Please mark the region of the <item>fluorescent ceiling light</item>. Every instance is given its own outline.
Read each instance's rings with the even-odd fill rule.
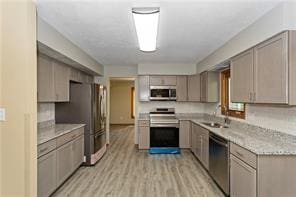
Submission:
[[[156,50],[157,33],[158,29],[159,13],[159,8],[133,8],[132,11],[135,24],[140,50],[146,52],[151,52]]]

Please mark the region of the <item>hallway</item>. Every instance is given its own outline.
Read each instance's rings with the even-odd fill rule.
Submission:
[[[103,197],[107,196],[118,197],[161,197],[165,196],[172,197],[209,197],[224,196],[203,169],[190,151],[182,151],[182,155],[150,155],[146,152],[139,151],[134,144],[134,126],[117,126],[111,127],[110,138],[111,143],[105,156],[93,167],[82,167],[53,195],[56,197],[68,196],[83,197]]]

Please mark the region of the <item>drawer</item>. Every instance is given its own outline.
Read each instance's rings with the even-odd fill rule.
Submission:
[[[137,122],[139,123],[138,126],[143,127],[149,127],[150,125],[148,120],[141,120]]]
[[[52,139],[54,140],[51,140],[42,144],[38,145],[37,152],[37,156],[38,158],[46,154],[55,149],[56,149],[56,139]]]
[[[230,146],[230,153],[234,155],[240,159],[245,162],[249,165],[256,169],[257,163],[257,158],[256,154],[253,153],[248,150],[237,145],[233,143],[231,143]]]
[[[78,135],[79,136],[84,134],[84,127],[80,127],[82,128],[77,129]]]
[[[81,129],[77,129],[70,132],[57,138],[57,147],[59,147],[66,143],[71,141],[73,140],[82,134],[83,130],[83,128],[79,128]]]

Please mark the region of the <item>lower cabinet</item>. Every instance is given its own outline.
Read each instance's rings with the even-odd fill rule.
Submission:
[[[73,153],[76,153],[74,154],[73,155],[73,166],[74,170],[80,166],[84,159],[84,136],[81,136],[79,137],[75,140],[73,142]]]
[[[73,170],[73,147],[72,149],[73,143],[71,142],[68,143],[62,146],[56,150],[57,154],[57,181],[58,185],[62,184],[71,174]]]
[[[192,123],[191,138],[191,150],[194,154],[204,166],[207,170],[209,166],[209,131],[198,125],[194,123]]]
[[[231,154],[230,157],[230,193],[231,197],[256,197],[256,170],[247,164]]]
[[[191,146],[190,138],[191,132],[191,122],[187,120],[182,120],[180,121],[179,134],[179,147],[182,148],[190,148]]]
[[[47,197],[51,195],[84,161],[84,135],[77,135],[77,130],[75,130],[70,133],[64,135],[55,140],[60,142],[62,138],[65,143],[59,147],[54,147],[51,152],[41,156],[38,159],[38,197]],[[38,150],[42,150],[47,147],[47,143],[53,144],[53,140],[38,146]]]
[[[45,197],[49,196],[52,192],[54,192],[57,187],[57,182],[56,156],[56,151],[53,151],[43,156],[38,159],[38,179],[37,177],[38,183],[38,197]]]
[[[150,147],[150,130],[149,121],[147,120],[140,120],[138,123],[139,143],[138,141],[139,145],[139,149],[149,149]]]

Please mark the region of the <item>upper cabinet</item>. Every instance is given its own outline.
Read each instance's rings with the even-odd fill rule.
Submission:
[[[296,54],[295,56],[296,48],[296,35],[294,31],[287,31],[263,42],[249,50],[231,59],[231,98],[232,102],[261,103],[284,104],[296,105],[296,78]]]
[[[170,76],[158,75],[160,76],[156,75],[158,76],[150,76],[150,86],[160,86],[162,85],[173,86],[177,85],[177,77],[175,76]]]
[[[177,82],[176,91],[177,97],[177,101],[181,102],[189,100],[188,99],[188,95],[187,91],[188,93],[187,86],[187,76],[179,75],[181,76],[177,76]]]
[[[86,83],[93,83],[93,77],[82,72],[65,64],[64,64],[42,54],[38,54],[37,66],[38,76],[37,74],[38,86],[38,102],[68,102],[70,99],[69,93],[70,87],[70,80],[75,82]]]
[[[201,94],[200,99],[202,102],[218,102],[219,100],[219,73],[217,72],[211,71],[207,71],[200,74],[200,85],[201,91],[200,89]]]
[[[257,103],[288,103],[288,40],[288,32],[285,32],[260,44],[254,48],[254,84],[253,101]]]
[[[231,68],[231,98],[232,102],[251,102],[251,100],[253,89],[253,82],[254,56],[253,49],[251,49],[231,59],[231,64],[230,62]]]
[[[201,98],[200,89],[201,88],[200,83],[200,75],[198,74],[194,75],[189,75],[188,78],[188,101],[197,102],[199,102]]]
[[[140,75],[142,76],[138,76],[138,85],[139,89],[138,87],[139,97],[139,101],[149,101],[150,99],[150,91],[149,80],[149,76],[145,75]]]
[[[66,102],[70,100],[69,87],[69,81],[70,69],[69,67],[58,62],[53,62],[54,68],[54,78],[55,96],[55,102]]]
[[[38,69],[37,67],[38,73],[38,102],[64,102],[69,101],[69,82],[70,68],[67,66],[61,63],[54,61],[53,60],[49,58],[44,56],[38,55]]]

